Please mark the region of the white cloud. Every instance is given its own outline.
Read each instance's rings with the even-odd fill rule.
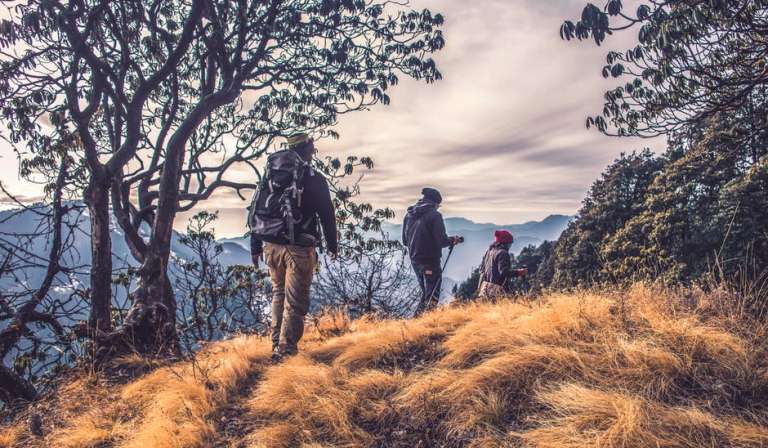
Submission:
[[[559,27],[564,19],[579,16],[583,1],[509,1],[415,0],[410,3],[416,8],[429,7],[445,13],[447,20],[445,30],[447,47],[436,59],[446,79],[432,87],[410,81],[402,83],[392,95],[393,105],[344,117],[340,124],[341,140],[324,146],[332,151],[370,154],[380,168],[363,182],[364,196],[378,205],[392,205],[401,215],[405,207],[417,198],[421,185],[432,185],[443,189],[446,213],[483,221],[512,222],[541,218],[550,213],[574,213],[592,181],[619,152],[642,148],[650,142],[612,139],[585,129],[584,119],[602,108],[602,93],[616,83],[599,76],[606,50],[589,43],[568,43],[559,39]],[[634,39],[630,32],[608,42],[623,49]]]
[[[613,36],[601,49],[590,43],[562,42],[558,29],[564,19],[578,17],[586,0],[410,0],[415,9],[428,8],[446,15],[446,48],[435,57],[446,79],[432,86],[405,79],[391,92],[392,105],[342,117],[337,130],[343,135],[339,141],[324,141],[317,144],[326,155],[360,154],[373,156],[377,168],[363,179],[364,198],[379,206],[392,206],[401,217],[405,208],[416,199],[422,186],[429,185],[443,189],[446,214],[478,220],[510,223],[542,218],[551,213],[574,213],[592,181],[621,152],[650,146],[659,151],[664,142],[609,138],[585,129],[584,119],[601,109],[603,92],[615,85],[616,80],[603,80],[600,73],[608,49],[627,49],[635,39],[634,31]],[[232,235],[244,232],[244,203],[231,192],[219,192],[204,206],[221,210],[219,234]],[[4,170],[1,179],[11,184],[13,175]],[[183,217],[176,224],[180,229],[186,224]],[[7,157],[7,148],[0,148],[0,154]],[[248,176],[243,170],[232,176]]]

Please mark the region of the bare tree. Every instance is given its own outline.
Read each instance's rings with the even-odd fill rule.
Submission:
[[[175,290],[178,301],[177,317],[182,350],[189,351],[196,349],[201,341],[214,341],[236,334],[249,333],[264,334],[270,326],[269,308],[271,301],[271,288],[264,281],[265,275],[250,266],[224,266],[218,258],[224,249],[216,239],[212,225],[217,218],[215,213],[201,212],[191,218],[185,233],[179,241],[191,250],[193,255],[191,259],[176,258],[172,266],[175,279]]]
[[[412,315],[419,300],[419,289],[402,246],[396,241],[387,241],[384,236],[377,244],[373,244],[359,254],[358,259],[340,259],[332,261],[326,257],[313,287],[313,297],[315,306],[322,308],[344,309],[352,318],[373,314],[384,317],[404,317]]]
[[[46,188],[51,203],[28,206],[18,202],[19,208],[5,213],[0,223],[12,223],[16,219],[24,220],[30,227],[0,231],[0,281],[5,286],[0,293],[0,374],[0,400],[6,403],[34,399],[37,393],[36,383],[40,384],[47,374],[63,364],[70,362],[73,355],[72,328],[87,305],[82,296],[82,291],[73,286],[73,279],[77,273],[84,273],[83,267],[76,264],[77,256],[72,253],[80,211],[75,203],[64,202],[69,171],[68,158],[62,158],[58,164],[55,182]],[[38,246],[48,246],[46,255],[39,255]],[[3,187],[6,196],[12,197]]]

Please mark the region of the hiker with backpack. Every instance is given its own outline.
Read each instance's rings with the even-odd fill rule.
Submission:
[[[494,241],[484,255],[480,269],[480,282],[478,290],[478,297],[482,300],[490,300],[492,301],[507,295],[505,286],[510,279],[516,277],[523,277],[527,276],[527,269],[512,269],[511,264],[511,257],[509,251],[514,241],[512,233],[506,230],[497,230],[494,234]]]
[[[442,197],[439,191],[433,188],[423,188],[422,197],[414,206],[409,207],[403,223],[402,241],[407,248],[416,277],[421,290],[421,297],[415,313],[415,317],[428,310],[435,308],[439,301],[443,269],[441,265],[442,249],[448,247],[452,248],[463,241],[462,236],[447,236],[442,215],[438,210],[442,202]]]
[[[331,258],[338,254],[337,232],[334,206],[326,179],[311,167],[311,161],[316,150],[312,139],[304,133],[290,136],[287,140],[288,149],[276,152],[268,157],[266,169],[250,207],[248,222],[250,226],[252,260],[257,269],[262,258],[268,267],[273,290],[271,335],[273,352],[272,359],[277,362],[298,352],[298,344],[303,335],[305,318],[310,306],[310,286],[319,261],[316,249],[321,243],[320,226]]]

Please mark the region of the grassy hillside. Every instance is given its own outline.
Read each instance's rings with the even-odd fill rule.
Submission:
[[[0,447],[345,447],[368,446],[395,447],[461,446],[484,447],[768,447],[768,362],[764,329],[722,306],[730,298],[720,294],[675,294],[639,287],[625,293],[554,295],[535,303],[499,303],[443,309],[412,321],[361,321],[350,323],[326,317],[306,337],[303,354],[275,367],[268,363],[269,342],[253,338],[239,338],[209,346],[193,361],[162,366],[131,380],[128,372],[148,367],[139,359],[124,359],[112,369],[110,377],[89,375],[64,385],[56,395],[37,404],[0,433]],[[28,429],[40,421],[43,436],[33,436]]]

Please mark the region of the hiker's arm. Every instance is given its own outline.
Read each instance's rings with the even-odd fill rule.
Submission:
[[[502,252],[497,260],[497,270],[501,273],[502,279],[502,284],[505,284],[507,280],[508,280],[515,276],[511,268],[511,258],[508,252]]]
[[[520,268],[522,269],[518,269],[512,270],[513,276],[520,278],[524,278],[527,277],[528,273],[528,269],[526,268]]]
[[[256,237],[252,232],[250,235],[250,239],[251,255],[254,266],[258,266],[260,258],[263,252],[263,244],[261,240]]]
[[[402,230],[402,243],[405,248],[408,248],[408,244],[407,237],[406,229],[408,224],[408,217],[406,216],[403,221]]]
[[[448,237],[443,219],[441,214],[437,213],[436,212],[435,217],[432,221],[432,233],[436,239],[439,246],[444,248],[449,247],[453,244],[453,240]]]
[[[338,245],[336,219],[335,212],[328,185],[325,179],[320,176],[321,188],[318,188],[317,203],[317,213],[320,219],[322,228],[326,241],[327,250],[332,254],[338,254]]]

